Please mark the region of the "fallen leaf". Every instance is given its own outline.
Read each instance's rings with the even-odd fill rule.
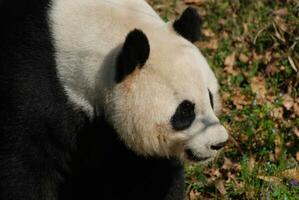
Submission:
[[[197,200],[199,197],[200,193],[194,190],[191,190],[189,194],[189,200]]]
[[[240,90],[236,90],[235,92],[234,90],[234,95],[232,96],[232,100],[233,104],[237,107],[236,108],[240,110],[241,109],[243,109],[243,106],[251,104],[251,102],[245,95],[241,94],[241,91]]]
[[[296,153],[296,159],[299,163],[299,151],[297,152]]]
[[[226,157],[224,157],[224,163],[222,167],[224,169],[231,169],[233,165],[232,161],[228,158]]]
[[[283,119],[283,108],[281,107],[277,107],[279,108],[275,108],[270,111],[270,115],[274,118],[279,119]]]
[[[226,57],[224,63],[225,66],[228,67],[233,67],[235,64],[236,58],[236,54],[234,51],[233,53]]]
[[[274,183],[278,185],[282,183],[282,179],[279,178],[274,176],[260,176],[262,175],[256,177],[264,181]]]
[[[215,36],[214,32],[210,29],[203,29],[202,32],[205,36],[210,37],[214,37]]]
[[[258,100],[262,100],[265,99],[267,91],[266,86],[265,78],[262,76],[257,76],[252,78],[250,83],[252,91],[255,93],[256,93],[257,97]],[[260,102],[263,103],[263,102],[264,101]]]
[[[218,39],[216,38],[214,39],[209,40],[211,41],[201,41],[196,43],[197,46],[201,48],[205,48],[214,50],[218,49]]]
[[[234,67],[236,60],[236,54],[235,52],[225,58],[224,64],[225,68],[224,66],[224,71],[225,71],[230,74],[235,75],[239,74],[238,73],[236,69],[234,69]]]
[[[269,75],[273,75],[278,72],[279,72],[279,70],[274,64],[271,64],[267,65],[267,66],[265,70],[266,74]]]
[[[294,130],[294,134],[298,137],[299,137],[299,128],[297,126]]]
[[[226,190],[224,185],[224,181],[220,179],[221,180],[217,180],[215,184],[215,186],[221,195],[224,196],[226,194]]]
[[[295,102],[294,99],[289,95],[287,94],[283,96],[283,102],[282,100],[283,105],[287,110],[291,110],[291,109],[293,106]]]
[[[295,167],[295,168],[284,170],[283,172],[279,173],[280,176],[284,178],[291,179],[299,180],[299,167]]]
[[[296,73],[298,71],[293,59],[291,56],[288,56],[288,59],[291,66]]]
[[[244,63],[246,63],[250,60],[249,59],[246,55],[241,53],[239,56],[239,60]]]
[[[282,9],[275,10],[274,13],[275,15],[282,16],[287,16],[288,15],[288,11],[287,8],[280,8]]]

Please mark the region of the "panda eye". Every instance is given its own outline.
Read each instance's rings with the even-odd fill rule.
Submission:
[[[175,114],[172,116],[171,120],[171,124],[174,130],[178,131],[186,129],[191,126],[191,125],[195,118],[195,113],[194,108],[195,110],[195,104],[187,100],[185,100],[181,103],[180,103],[176,110]]]
[[[213,95],[212,94],[210,90],[208,88],[210,102],[212,108],[214,109]]]

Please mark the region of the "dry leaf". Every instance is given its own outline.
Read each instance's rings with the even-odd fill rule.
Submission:
[[[283,108],[281,107],[276,108],[272,109],[270,113],[273,118],[279,119],[283,119]]]
[[[288,56],[288,59],[291,66],[296,73],[298,71],[293,59],[291,56]]]
[[[299,167],[294,167],[296,168],[288,169],[280,173],[279,175],[284,178],[291,179],[299,180]]]
[[[189,200],[198,200],[200,195],[200,193],[194,190],[191,190],[189,194]]]
[[[210,37],[214,37],[215,36],[214,32],[210,29],[203,29],[202,32],[205,36]]]
[[[214,39],[209,40],[211,41],[205,41],[197,42],[196,45],[201,48],[205,48],[214,50],[218,49],[218,39],[216,38]]]
[[[287,94],[283,96],[283,102],[282,102],[284,107],[288,110],[289,110],[293,107],[294,103],[294,99],[289,95]]]
[[[257,76],[252,78],[250,83],[252,91],[257,94],[257,99],[260,100],[265,99],[267,91],[266,86],[265,78],[261,76]]]
[[[228,67],[233,67],[235,64],[236,58],[236,54],[234,51],[231,55],[227,56],[225,60],[224,65]]]
[[[273,75],[278,72],[279,72],[279,70],[274,64],[271,64],[267,65],[267,66],[265,70],[266,74],[269,75]]]
[[[239,56],[239,60],[244,63],[246,63],[250,60],[249,59],[246,55],[241,53]]]
[[[280,8],[282,9],[275,10],[274,13],[275,15],[282,16],[287,16],[288,15],[288,11],[287,8]]]
[[[220,179],[221,180],[217,180],[215,184],[215,186],[221,195],[224,196],[226,194],[226,190],[224,185],[224,181]]]
[[[233,165],[232,161],[228,158],[226,157],[224,157],[224,163],[222,167],[224,169],[231,169]]]
[[[297,152],[296,153],[296,159],[299,163],[299,151]]]
[[[251,103],[248,98],[244,95],[243,96],[239,90],[236,90],[232,98],[233,103],[236,107],[236,108],[240,110],[241,108],[242,110],[244,105],[249,105]]]
[[[278,185],[282,183],[282,180],[280,178],[273,176],[258,176],[256,177],[264,181],[273,183],[278,184]]]
[[[234,67],[236,60],[236,54],[235,52],[225,58],[224,65],[225,65],[224,70],[225,71],[230,74],[235,75],[239,74],[238,73],[234,68]]]

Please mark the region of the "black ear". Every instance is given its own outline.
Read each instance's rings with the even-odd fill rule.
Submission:
[[[140,68],[144,65],[147,60],[149,56],[150,50],[149,42],[146,36],[141,30],[135,29],[128,34],[126,38],[123,46],[119,55],[118,56],[117,61],[116,72],[116,76],[115,78],[117,83],[121,82],[125,77],[133,72],[137,67]]]
[[[198,41],[200,36],[202,23],[202,20],[197,11],[197,10],[191,7],[188,7],[183,13],[179,19],[174,22],[173,27],[176,31],[178,33],[186,39],[190,41],[190,42],[194,42]]]

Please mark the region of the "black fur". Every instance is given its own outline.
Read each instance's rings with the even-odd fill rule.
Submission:
[[[113,130],[110,125],[103,120],[98,120],[95,125],[94,132],[84,133],[80,139],[80,152],[73,165],[74,167],[73,173],[64,186],[62,196],[67,195],[69,199],[76,199],[80,200],[85,199],[117,200],[121,199],[128,200],[184,200],[184,174],[183,165],[178,161],[174,159],[145,158],[137,155],[130,150],[118,139],[117,135]]]
[[[178,33],[186,39],[190,41],[191,42],[195,42],[199,40],[201,33],[202,20],[197,11],[197,10],[191,7],[188,7],[183,13],[179,19],[174,22],[173,26],[177,33]]]
[[[149,42],[145,34],[141,31],[137,29],[135,29],[128,34],[125,41],[121,51],[117,59],[116,80],[116,82],[121,82],[125,77],[133,72],[136,67],[137,67],[141,68],[145,63],[149,56],[150,50]]]
[[[212,108],[214,109],[214,104],[213,95],[209,89],[208,88],[210,102]]]
[[[175,130],[179,131],[184,130],[190,127],[196,116],[195,113],[195,104],[187,100],[185,100],[181,103],[180,103],[171,119],[171,124],[174,130]]]
[[[48,1],[42,0],[28,0],[24,1],[14,0],[7,0],[2,2],[0,9],[0,92],[1,96],[0,109],[0,200],[52,200],[56,199],[57,190],[64,176],[69,170],[70,153],[75,146],[77,133],[82,131],[87,121],[83,112],[75,112],[68,102],[66,97],[58,81],[55,69],[54,53],[46,17],[46,12],[48,5]]]
[[[178,161],[139,157],[125,147],[117,138],[112,128],[100,119],[90,123],[83,112],[74,110],[67,98],[57,78],[56,67],[54,56],[55,51],[46,18],[49,2],[48,0],[4,0],[0,6],[0,92],[1,96],[0,109],[0,200],[43,200],[96,199],[154,199],[159,200],[174,199],[183,199],[184,191],[183,167]],[[149,50],[137,56],[137,64],[142,65],[148,56]],[[128,43],[140,50],[140,41],[128,39]],[[146,40],[135,30],[135,38],[140,38],[141,43]],[[130,52],[132,48],[126,47]]]

